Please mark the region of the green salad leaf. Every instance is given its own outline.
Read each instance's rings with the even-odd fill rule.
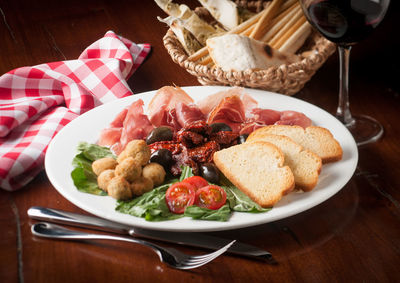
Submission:
[[[175,180],[157,187],[141,196],[137,197],[132,200],[128,201],[118,201],[118,206],[117,204],[116,210],[122,213],[129,214],[135,216],[144,218],[148,221],[159,221],[176,219],[184,216],[170,212],[166,204],[165,198],[165,194],[170,185],[171,185],[179,180],[175,179]]]
[[[217,210],[214,210],[201,207],[193,205],[188,207],[185,209],[184,216],[192,217],[193,219],[204,220],[223,221],[227,221],[231,215],[232,212],[230,208],[228,203],[227,203]]]
[[[84,142],[78,144],[77,150],[78,152],[74,158],[72,162],[74,168],[71,174],[74,184],[79,191],[92,194],[99,195],[107,195],[107,193],[100,189],[97,184],[97,177],[94,173],[92,169],[92,162],[98,159],[105,157],[115,157],[112,153],[108,148],[99,146],[95,144],[91,144]]]

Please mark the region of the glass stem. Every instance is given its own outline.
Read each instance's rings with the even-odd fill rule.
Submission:
[[[349,106],[349,65],[351,46],[338,46],[339,57],[340,67],[340,80],[339,97],[339,101],[336,116],[341,122],[347,126],[349,126],[355,122],[351,114]]]

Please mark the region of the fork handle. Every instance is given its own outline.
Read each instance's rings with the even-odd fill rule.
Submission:
[[[147,241],[142,240],[134,238],[130,238],[118,236],[107,235],[86,233],[84,232],[73,230],[68,229],[61,226],[44,222],[40,222],[33,225],[32,226],[31,230],[34,235],[37,236],[56,239],[69,240],[111,240],[124,241],[139,244],[151,248],[160,258],[162,261],[161,253],[168,253],[165,248]]]

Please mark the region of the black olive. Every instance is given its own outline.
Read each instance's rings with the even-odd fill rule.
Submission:
[[[172,152],[166,149],[160,149],[155,151],[151,154],[150,161],[151,162],[157,163],[163,166],[166,171],[168,171],[173,162]]]
[[[247,134],[243,134],[239,136],[238,139],[238,143],[240,144],[244,143],[247,139],[249,135]]]
[[[213,164],[211,163],[205,163],[200,165],[200,175],[209,182],[214,184],[218,184],[220,180],[220,176],[218,168]]]
[[[228,125],[224,123],[220,122],[222,123],[214,123],[210,125],[210,126],[212,130],[211,132],[214,133],[221,131],[232,131],[232,128]]]
[[[149,144],[160,141],[168,141],[172,140],[173,136],[173,132],[172,131],[169,127],[165,126],[161,126],[154,129],[150,132],[146,139],[146,143]]]

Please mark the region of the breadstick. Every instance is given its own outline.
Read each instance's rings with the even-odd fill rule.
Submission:
[[[271,26],[269,29],[260,40],[267,43],[276,35],[291,18],[301,9],[299,5],[294,5],[288,9],[283,13],[277,17],[272,21]]]
[[[249,37],[258,40],[265,32],[265,30],[269,22],[271,21],[278,11],[283,1],[284,0],[273,0],[269,6],[264,10],[262,15],[260,19],[257,23],[254,29],[250,35]]]
[[[276,44],[287,31],[292,28],[295,23],[303,16],[303,13],[301,9],[299,9],[289,20],[289,21],[285,23],[283,27],[278,31],[268,43],[274,48],[276,47],[274,47]]]
[[[279,51],[283,52],[292,53],[296,53],[299,48],[303,45],[305,41],[311,33],[312,29],[310,24],[307,21],[303,23],[303,24],[299,29],[295,31],[292,35],[279,49]]]
[[[303,15],[301,18],[297,20],[295,24],[282,35],[279,39],[273,46],[273,48],[279,49],[295,32],[306,22],[306,19]]]

